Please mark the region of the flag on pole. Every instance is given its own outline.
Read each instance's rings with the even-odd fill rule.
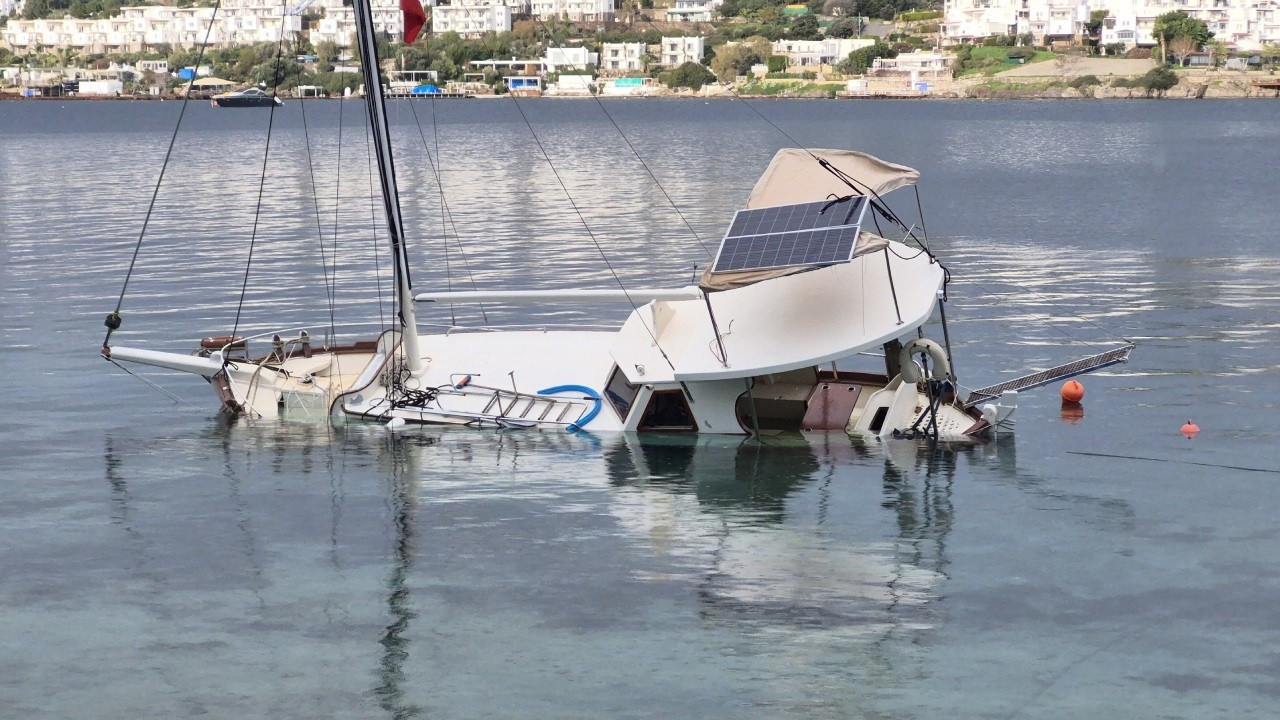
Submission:
[[[426,21],[426,17],[419,0],[400,0],[400,7],[402,11],[404,22],[403,40],[407,44],[413,44]]]

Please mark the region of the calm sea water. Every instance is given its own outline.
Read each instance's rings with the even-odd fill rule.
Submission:
[[[970,449],[929,451],[913,443],[858,444],[845,437],[680,440],[426,430],[390,436],[378,427],[236,422],[217,417],[212,391],[197,379],[144,372],[178,403],[96,357],[180,107],[174,103],[0,103],[0,373],[7,379],[0,445],[0,715],[17,718],[264,717],[1146,718],[1271,717],[1280,701],[1280,460],[1276,459],[1280,278],[1275,102],[871,102],[759,102],[753,107],[803,145],[856,148],[921,169],[926,227],[954,276],[948,308],[961,382],[976,387],[1089,353],[1122,335],[1141,344],[1129,365],[1087,379],[1084,417],[1063,417],[1053,388],[1023,395],[1017,438]],[[511,101],[395,104],[395,132],[417,287],[557,287],[613,283],[583,223],[630,285],[683,283],[712,245],[774,151],[790,142],[742,102],[608,102],[526,102],[522,105],[582,215],[580,220]],[[127,299],[118,343],[182,350],[233,325],[242,282],[248,287],[241,329],[329,325],[324,276],[336,249],[334,322],[369,326],[380,318],[367,163],[358,106],[326,102],[278,111],[250,275],[244,270],[258,202],[267,113],[189,107]],[[587,322],[595,307],[531,316],[490,308],[490,321]],[[484,322],[475,308],[439,308],[423,322]],[[687,227],[619,134],[615,122],[684,215]],[[1193,441],[1177,434],[1189,417],[1205,428]],[[446,212],[430,159],[438,159]]]

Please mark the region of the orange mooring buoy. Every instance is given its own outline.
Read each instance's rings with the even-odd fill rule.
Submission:
[[[1190,438],[1194,436],[1200,432],[1200,428],[1189,419],[1180,429],[1180,431],[1185,437]]]
[[[1075,380],[1069,380],[1061,387],[1061,396],[1064,402],[1073,403],[1078,403],[1083,399],[1085,392],[1084,386],[1079,382]]]

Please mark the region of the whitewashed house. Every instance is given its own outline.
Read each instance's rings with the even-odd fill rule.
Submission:
[[[723,4],[723,0],[676,0],[672,6],[666,9],[666,21],[671,22],[687,21],[692,22],[709,22],[714,19],[718,8]]]
[[[780,40],[772,43],[772,54],[787,57],[789,66],[811,66],[832,65],[839,62],[855,51],[875,44],[875,38],[832,38],[819,40]]]
[[[565,69],[582,69],[597,66],[599,61],[599,55],[583,47],[559,47],[547,49],[542,62],[546,73],[558,72]]]
[[[917,51],[910,53],[899,54],[896,58],[876,58],[873,62],[871,68],[872,73],[898,73],[935,76],[950,72],[951,63],[956,59],[953,55],[935,52]]]
[[[599,67],[602,71],[611,72],[636,72],[645,70],[643,59],[646,53],[646,45],[642,43],[604,43],[601,50]]]
[[[705,52],[704,38],[700,36],[683,36],[679,37],[661,37],[660,64],[666,67],[673,68],[687,62],[701,62]]]

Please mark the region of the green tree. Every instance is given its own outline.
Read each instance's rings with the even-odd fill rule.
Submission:
[[[1280,44],[1267,44],[1262,47],[1259,54],[1262,62],[1273,66],[1280,57]]]
[[[1089,21],[1084,24],[1084,44],[1088,49],[1090,54],[1099,54],[1099,46],[1103,24],[1108,14],[1107,9],[1091,11]]]
[[[753,65],[764,62],[767,55],[763,57],[748,40],[737,44],[722,46],[711,61],[711,70],[721,82],[731,82],[735,77],[748,74]]]
[[[684,87],[699,90],[705,85],[715,80],[715,76],[704,66],[699,63],[689,61],[684,63],[673,70],[663,74],[662,82],[672,89]]]
[[[844,74],[864,74],[876,58],[894,58],[898,54],[896,50],[878,40],[876,44],[854,51],[836,65],[836,70]]]
[[[49,0],[26,0],[23,11],[22,17],[26,20],[42,19],[48,16],[51,10]]]
[[[851,17],[843,17],[833,22],[827,29],[826,36],[833,38],[850,38],[857,37],[861,31],[861,23],[859,18]]]
[[[789,37],[801,40],[810,40],[819,39],[822,35],[820,27],[816,16],[810,13],[806,13],[795,18],[790,24],[788,31]]]
[[[1220,67],[1225,62],[1229,55],[1230,49],[1227,43],[1217,40],[1211,40],[1207,46],[1210,53],[1214,68]]]
[[[1156,17],[1153,27],[1153,37],[1159,40],[1161,47],[1161,62],[1167,62],[1167,46],[1175,37],[1189,37],[1197,48],[1203,47],[1213,36],[1205,22],[1192,17],[1181,11],[1172,11]]]

